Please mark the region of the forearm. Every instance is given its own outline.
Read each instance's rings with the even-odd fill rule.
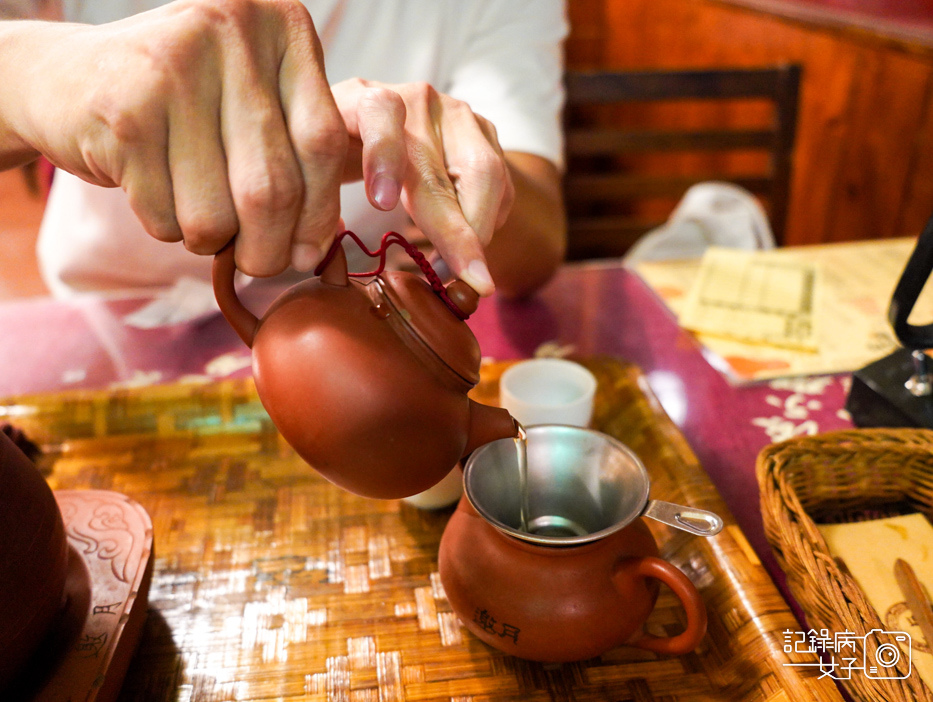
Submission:
[[[57,40],[57,36],[68,29],[63,25],[39,21],[0,20],[0,100],[0,170],[30,162],[39,156],[40,148],[30,126],[35,121],[29,116],[32,109],[32,101],[44,92],[38,82],[44,78],[42,69],[36,57],[46,57],[49,49]]]
[[[487,260],[499,294],[509,297],[522,297],[532,293],[548,281],[562,262],[566,251],[566,219],[561,192],[560,176],[555,166],[543,158],[524,153],[510,152],[506,154],[515,188],[515,202],[505,224],[497,231],[486,250]]]

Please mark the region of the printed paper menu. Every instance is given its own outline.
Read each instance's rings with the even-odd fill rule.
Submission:
[[[697,339],[711,352],[712,360],[731,382],[740,383],[790,376],[851,372],[894,351],[899,345],[887,321],[887,309],[895,286],[917,240],[911,238],[785,248],[755,253],[756,257],[779,264],[815,267],[812,325],[812,345],[803,342],[797,346],[785,343],[750,342],[703,331],[696,332]],[[701,260],[646,262],[638,265],[637,271],[681,320],[696,281],[701,278]],[[911,323],[929,323],[933,318],[933,284],[928,284],[918,301],[911,316]],[[801,297],[779,308],[786,318],[788,310],[801,309]],[[794,274],[790,288],[800,287],[802,273]]]
[[[687,329],[742,342],[763,344],[818,352],[816,301],[819,290],[819,267],[814,262],[772,257],[763,252],[713,247],[706,251],[701,261],[699,275],[690,290],[679,321]]]

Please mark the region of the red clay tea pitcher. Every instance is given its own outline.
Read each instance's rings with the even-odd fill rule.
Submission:
[[[444,286],[422,254],[396,233],[387,233],[378,252],[369,252],[350,231],[339,236],[313,278],[297,283],[275,300],[260,320],[239,301],[234,286],[235,263],[232,243],[215,256],[212,283],[222,313],[253,353],[253,373],[261,401],[281,434],[302,458],[333,483],[353,493],[373,498],[398,498],[414,495],[438,483],[462,458],[478,446],[500,438],[515,436],[518,429],[507,411],[473,402],[466,394],[479,381],[480,349],[465,320],[476,308],[479,296],[461,280]],[[348,274],[346,258],[339,241],[349,235],[371,256],[381,256],[380,269],[366,274]],[[404,246],[420,266],[429,282],[409,272],[383,272],[386,247],[394,242]],[[372,278],[365,284],[350,276]]]
[[[710,512],[648,500],[649,479],[643,464],[629,449],[611,437],[592,430],[562,425],[540,425],[527,428],[527,531],[520,528],[521,490],[515,440],[500,440],[481,447],[470,456],[464,470],[464,496],[444,530],[439,551],[439,573],[448,601],[467,629],[489,645],[521,658],[549,662],[566,662],[591,658],[622,644],[678,656],[694,649],[706,632],[707,618],[702,598],[688,576],[660,557],[657,545],[642,517],[662,518],[666,523],[698,535],[712,536],[722,528],[722,519]],[[686,630],[672,637],[658,637],[644,632],[644,625],[654,607],[661,581],[669,586],[681,602],[686,613]]]

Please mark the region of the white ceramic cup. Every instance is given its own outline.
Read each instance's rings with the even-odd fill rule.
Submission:
[[[463,492],[463,474],[459,463],[440,482],[420,493],[403,499],[404,502],[419,509],[432,510],[442,509],[458,501]]]
[[[520,362],[507,369],[500,378],[500,404],[511,413],[514,418],[525,426],[540,424],[560,424],[587,427],[591,419],[597,382],[593,374],[580,364],[568,360],[552,358],[539,358]]]

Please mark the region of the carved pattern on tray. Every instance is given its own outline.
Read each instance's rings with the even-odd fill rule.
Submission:
[[[69,597],[64,626],[74,625],[64,657],[57,665],[33,702],[108,702],[115,698],[139,637],[145,616],[149,581],[151,576],[152,524],[147,512],[137,503],[116,492],[97,490],[57,490],[55,495],[65,523],[67,537],[72,553],[72,579],[66,591]]]
[[[128,584],[133,574],[129,564],[139,562],[141,557],[150,547],[147,543],[151,541],[151,528],[142,532],[146,540],[139,539],[138,516],[133,506],[120,495],[111,492],[97,491],[93,493],[84,493],[81,500],[70,496],[61,496],[59,503],[66,525],[66,532],[71,543],[86,557],[93,556],[108,562],[114,578]]]

